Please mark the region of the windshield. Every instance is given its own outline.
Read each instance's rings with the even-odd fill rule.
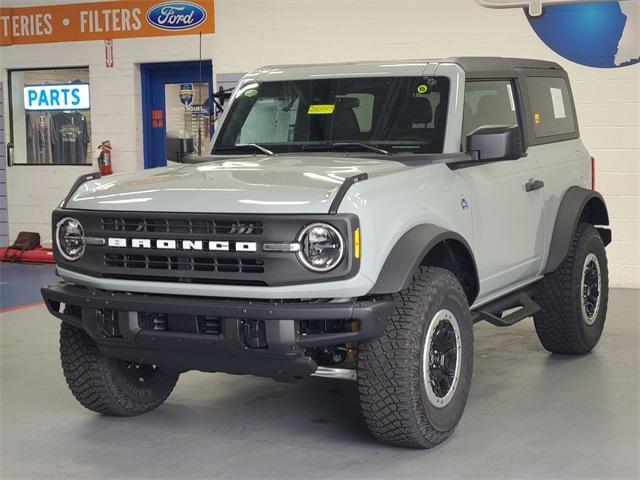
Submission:
[[[238,90],[215,143],[212,153],[236,153],[240,150],[251,151],[248,145],[258,145],[275,153],[331,150],[347,146],[370,152],[366,147],[371,146],[393,153],[440,153],[443,147],[449,91],[449,80],[445,77],[394,77],[390,78],[337,78],[291,81],[271,81],[247,85]]]

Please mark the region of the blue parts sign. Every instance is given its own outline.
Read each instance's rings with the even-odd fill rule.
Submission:
[[[207,11],[199,5],[189,2],[166,2],[154,6],[147,11],[146,17],[148,22],[155,27],[164,30],[185,30],[193,28],[203,23],[207,17]]]
[[[89,84],[64,84],[60,85],[50,85],[28,86],[24,87],[24,101],[25,109],[29,111],[68,110],[88,110],[90,107],[90,99]]]

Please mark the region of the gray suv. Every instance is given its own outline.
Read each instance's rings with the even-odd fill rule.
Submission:
[[[605,247],[612,239],[604,198],[593,189],[593,161],[581,141],[568,76],[557,63],[489,57],[264,67],[247,74],[235,88],[207,156],[192,155],[185,141],[167,143],[168,167],[101,178],[96,174],[81,176],[52,217],[57,271],[64,281],[41,289],[49,311],[62,321],[60,340],[62,367],[72,394],[87,408],[106,415],[133,416],[156,408],[169,396],[181,372],[191,370],[259,375],[289,382],[310,375],[356,379],[366,425],[378,439],[402,446],[430,448],[448,439],[461,417],[470,390],[473,362],[473,323],[480,321],[506,327],[531,316],[543,347],[556,354],[585,354],[594,348],[602,333],[607,309],[608,279]]]

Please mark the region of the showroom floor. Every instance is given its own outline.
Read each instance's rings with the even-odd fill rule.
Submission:
[[[146,416],[126,419],[101,417],[83,409],[68,392],[58,364],[57,339],[58,322],[40,305],[7,311],[5,302],[0,323],[1,387],[0,476],[4,479],[20,478],[328,478],[335,479],[350,478],[639,478],[638,351],[640,291],[614,289],[611,293],[609,314],[604,336],[594,353],[581,358],[550,356],[539,345],[530,319],[505,330],[485,324],[477,325],[474,381],[466,412],[455,435],[445,444],[431,451],[406,450],[379,445],[368,435],[359,413],[355,384],[332,380],[310,378],[298,384],[281,384],[265,379],[193,372],[184,375],[167,403]],[[21,291],[26,304],[37,300],[36,282],[43,278],[40,271],[32,270],[32,286]],[[12,282],[3,266],[3,293]]]
[[[39,286],[54,282],[56,278],[54,271],[54,266],[50,264],[28,264],[0,263],[0,311],[8,309],[19,308],[41,302],[42,298],[40,295]]]

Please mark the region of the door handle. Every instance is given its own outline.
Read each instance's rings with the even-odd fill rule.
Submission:
[[[6,154],[7,166],[11,167],[12,165],[13,167],[13,157],[14,143],[10,142],[6,144]]]
[[[544,182],[541,180],[535,180],[532,178],[525,184],[525,188],[526,192],[529,192],[540,189],[544,187]]]

